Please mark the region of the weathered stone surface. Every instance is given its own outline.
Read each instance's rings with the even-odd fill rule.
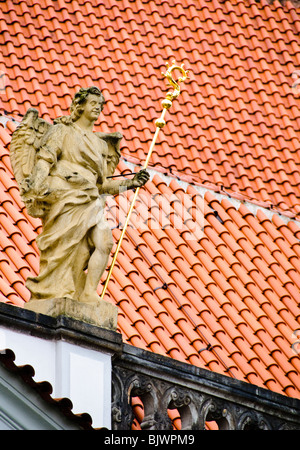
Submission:
[[[168,430],[173,428],[169,415],[170,410],[177,409],[181,422],[181,430],[204,430],[208,422],[215,422],[219,430],[300,430],[300,401],[235,379],[149,352],[124,344],[122,353],[113,359],[113,387],[112,410],[112,425],[114,430],[130,430],[134,417],[134,411],[131,404],[131,399],[137,397],[143,406],[143,418],[140,424],[141,430]]]
[[[63,340],[77,345],[96,349],[102,352],[116,354],[122,352],[123,343],[121,334],[111,329],[105,328],[70,317],[63,315],[56,317],[35,312],[27,308],[14,306],[9,304],[0,303],[0,326],[35,337],[49,340]]]
[[[120,141],[123,136],[119,133],[101,133],[93,131],[94,124],[103,109],[105,101],[103,95],[97,87],[81,88],[75,95],[70,108],[70,115],[58,118],[51,124],[40,118],[37,110],[30,108],[13,134],[10,149],[11,164],[20,189],[20,193],[29,214],[42,219],[42,231],[36,239],[40,256],[40,268],[38,276],[27,278],[26,285],[31,293],[31,300],[43,300],[68,297],[79,301],[97,304],[99,297],[97,293],[99,281],[106,268],[113,243],[112,233],[104,213],[106,195],[115,195],[125,190],[143,186],[149,178],[149,174],[143,169],[131,179],[113,181],[112,176],[120,159]]]
[[[69,298],[53,298],[55,299],[39,300],[32,300],[25,304],[24,308],[35,312],[54,317],[63,316],[69,317],[91,324],[104,328],[112,330],[116,330],[117,326],[117,322],[118,308],[114,305],[108,302],[102,300],[95,304],[91,304],[77,301]]]

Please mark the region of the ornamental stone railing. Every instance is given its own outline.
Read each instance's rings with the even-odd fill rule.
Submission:
[[[121,334],[64,316],[52,317],[10,305],[0,303],[0,352],[9,349],[16,355],[15,365],[30,365],[35,370],[35,383],[47,381],[53,387],[52,398],[68,397],[72,401],[74,414],[89,413],[93,421],[91,426],[97,429],[103,427],[109,430],[130,430],[135,427],[144,430],[172,430],[175,425],[175,429],[190,430],[218,429],[223,430],[300,430],[300,400],[287,397],[242,381],[128,345],[123,342]],[[144,409],[138,418],[137,410],[138,401]],[[178,419],[174,420],[174,412],[178,415]]]
[[[171,409],[177,409],[181,422],[181,430],[204,430],[209,422],[214,422],[218,429],[223,430],[300,430],[300,401],[255,386],[238,380],[187,364],[124,344],[122,353],[113,360],[112,381],[112,430],[130,430],[134,419],[134,410],[131,404],[131,398],[138,397],[143,405],[144,415],[140,425],[141,430],[173,430],[173,425],[168,413]]]

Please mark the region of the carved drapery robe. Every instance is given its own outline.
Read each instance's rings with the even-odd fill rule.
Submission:
[[[50,165],[50,171],[45,183],[51,191],[45,195],[44,202],[47,210],[42,218],[43,231],[37,238],[37,242],[40,253],[40,272],[38,276],[28,278],[26,285],[32,294],[32,299],[43,299],[68,297],[74,299],[78,299],[84,287],[86,274],[85,272],[90,255],[94,249],[92,242],[89,238],[90,231],[95,227],[109,228],[104,215],[105,198],[99,194],[99,187],[103,182],[106,171],[106,163],[107,143],[94,133],[90,132],[85,132],[74,123],[67,125],[60,123],[51,127],[44,137],[42,145],[37,153],[37,160],[42,159]]]

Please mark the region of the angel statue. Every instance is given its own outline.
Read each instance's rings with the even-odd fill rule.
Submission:
[[[31,300],[65,298],[92,304],[99,302],[100,298],[96,292],[101,277],[106,267],[113,244],[112,233],[104,215],[105,199],[106,195],[114,195],[122,191],[143,186],[150,179],[147,170],[141,170],[131,179],[119,181],[110,179],[119,161],[121,133],[108,133],[94,132],[93,127],[103,108],[105,101],[104,96],[98,88],[94,87],[82,88],[75,94],[70,107],[70,115],[59,117],[51,124],[40,118],[36,109],[29,109],[13,135],[10,147],[11,163],[22,198],[29,214],[42,219],[42,232],[36,239],[40,254],[40,268],[38,276],[28,278],[26,284],[31,293]]]

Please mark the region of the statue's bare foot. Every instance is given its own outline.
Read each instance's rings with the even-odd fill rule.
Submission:
[[[92,304],[96,305],[100,300],[100,296],[95,292],[88,292],[90,293],[83,292],[80,297],[79,300],[80,302]]]

